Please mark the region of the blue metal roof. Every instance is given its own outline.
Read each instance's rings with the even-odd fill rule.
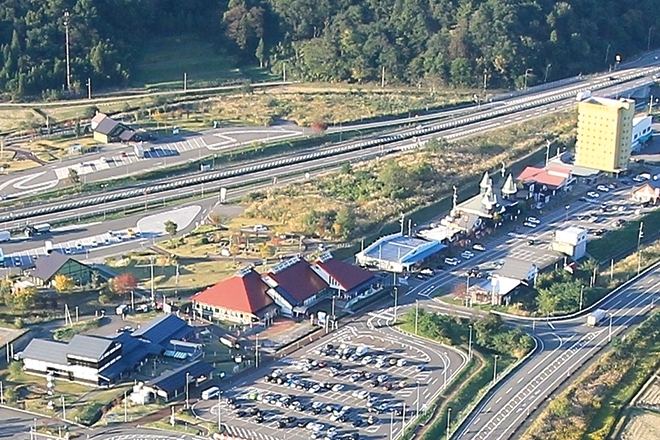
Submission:
[[[174,315],[166,314],[150,321],[137,330],[132,333],[132,336],[143,339],[155,344],[161,344],[166,343],[171,339],[177,339],[187,335],[192,329],[185,321]]]
[[[418,238],[397,234],[386,236],[379,239],[363,251],[363,254],[370,258],[377,259],[384,261],[395,262],[405,265],[415,264],[446,248],[446,246],[435,240],[429,241]]]

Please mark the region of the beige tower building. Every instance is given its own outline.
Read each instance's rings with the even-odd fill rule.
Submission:
[[[616,173],[627,170],[631,154],[632,126],[635,109],[635,100],[621,99],[617,100],[605,98],[593,97],[578,103],[578,122],[575,165],[607,172]]]

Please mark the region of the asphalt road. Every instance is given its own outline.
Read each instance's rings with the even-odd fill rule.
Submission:
[[[526,96],[506,101],[505,105],[510,106],[515,113],[484,120],[477,114],[461,118],[467,125],[441,131],[441,135],[447,139],[452,140],[466,137],[551,113],[567,109],[575,105],[574,92],[575,88],[584,88],[585,84],[581,83],[577,85],[573,84],[559,90],[546,91],[532,96]],[[394,142],[380,147],[360,149],[329,157],[320,158],[312,161],[281,166],[275,169],[257,171],[256,166],[249,165],[245,167],[247,174],[227,178],[206,184],[207,192],[210,186],[217,188],[221,186],[231,188],[235,186],[267,179],[279,178],[294,173],[303,174],[318,168],[331,166],[346,162],[355,162],[369,159],[395,151],[404,151],[414,149],[426,140],[437,137],[437,134],[421,136],[417,139]],[[117,200],[79,208],[71,207],[65,212],[32,216],[30,218],[14,222],[10,221],[5,222],[8,228],[20,227],[26,223],[52,222],[66,218],[72,218],[87,213],[101,213],[116,206],[125,207],[128,203],[142,204],[142,195],[131,199]],[[199,184],[143,195],[146,204],[188,195],[203,193],[205,184]],[[649,78],[642,78],[622,84],[611,86],[594,93],[599,96],[615,96],[649,82]],[[25,212],[32,212],[34,208],[14,209],[4,213],[10,217]],[[566,97],[566,99],[548,104],[540,105],[558,94]],[[541,106],[518,111],[519,107],[530,101]],[[596,84],[609,83],[607,75],[590,81]],[[99,195],[79,198],[84,199],[97,200]],[[40,208],[52,205],[61,205],[61,202],[51,204],[43,203]],[[487,110],[484,114],[490,114],[494,110]]]
[[[309,422],[313,421],[323,423],[326,430],[333,425],[341,435],[357,431],[361,438],[382,439],[392,436],[397,437],[402,433],[404,421],[408,425],[417,413],[426,409],[427,402],[433,401],[461,370],[467,361],[467,356],[458,350],[401,333],[388,325],[393,316],[391,309],[366,314],[347,324],[313,344],[274,364],[236,385],[223,391],[225,396],[236,397],[243,410],[255,406],[260,408],[264,415],[264,422],[257,425],[251,417],[240,417],[223,403],[220,407],[220,416],[223,425],[231,436],[249,440],[271,440],[286,439],[305,440],[310,437],[308,430],[291,426],[280,430],[273,426],[274,421],[284,416],[292,416]],[[348,414],[351,421],[357,418],[364,420],[368,417],[365,400],[353,394],[364,389],[380,401],[405,408],[405,417],[391,414],[387,411],[375,415],[378,420],[374,425],[355,428],[348,422],[332,421],[325,410],[319,416],[248,400],[245,396],[251,392],[262,394],[292,394],[308,407],[314,402],[350,407]],[[363,344],[369,347],[368,355],[375,356],[379,354],[406,360],[406,364],[376,368],[373,361],[368,365],[321,355],[315,351],[329,343],[338,348],[342,343],[354,348]],[[343,385],[343,389],[312,393],[262,381],[263,376],[278,368],[283,369],[283,374],[292,373],[295,378]],[[370,372],[375,377],[384,373],[390,376],[389,382],[396,384],[390,392],[368,385],[368,380],[349,381],[350,372]],[[218,402],[214,399],[207,401],[201,400],[193,404],[194,412],[199,418],[214,423],[218,420]],[[302,372],[294,367],[295,363],[306,358],[329,361],[329,365],[325,368]],[[341,365],[339,376],[329,377],[330,365]],[[403,380],[408,382],[404,389],[396,386]],[[418,370],[418,366],[424,366],[423,371]]]
[[[515,432],[530,414],[549,397],[563,382],[572,380],[575,372],[593,357],[615,337],[631,326],[641,323],[644,318],[653,308],[653,303],[657,301],[658,286],[660,286],[660,268],[656,267],[618,290],[597,308],[608,311],[612,324],[610,333],[608,318],[598,327],[588,327],[584,317],[563,321],[552,320],[544,322],[538,322],[532,331],[530,322],[522,321],[516,322],[525,326],[534,333],[540,345],[539,353],[501,384],[488,400],[482,403],[465,425],[454,437],[462,439],[508,439],[514,437]]]

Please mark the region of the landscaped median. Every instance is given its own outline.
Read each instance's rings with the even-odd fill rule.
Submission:
[[[451,433],[460,426],[462,422],[490,389],[534,349],[534,341],[530,336],[517,329],[506,327],[499,316],[493,315],[474,321],[463,318],[445,316],[422,309],[413,309],[403,316],[398,325],[405,332],[453,346],[460,346],[469,352],[472,332],[472,357],[466,366],[453,380],[436,401],[427,403],[426,411],[420,412],[419,419],[411,423],[403,439],[409,439],[419,434],[423,440],[437,440],[446,435],[449,407],[451,411],[449,419]],[[420,429],[417,425],[425,425],[432,420],[431,424]],[[495,362],[497,362],[497,381],[495,377]]]
[[[637,328],[622,338],[613,340],[611,349],[564,391],[554,398],[524,434],[521,440],[600,440],[608,438],[624,408],[658,367],[660,363],[660,313],[656,312],[649,317]]]

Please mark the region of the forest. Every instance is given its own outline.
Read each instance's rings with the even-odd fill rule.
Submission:
[[[286,63],[287,79],[314,81],[362,83],[380,82],[383,73],[388,84],[490,88],[515,87],[587,72],[605,70],[615,64],[615,56],[620,54],[624,61],[646,49],[660,46],[660,10],[656,0],[254,0],[3,0],[0,4],[0,92],[6,100],[30,97],[48,98],[84,94],[86,78],[91,78],[97,89],[115,89],[128,86],[145,41],[180,35],[193,36],[202,41],[209,41],[234,66],[261,66],[280,76]],[[69,34],[70,74],[67,85],[66,30]]]

